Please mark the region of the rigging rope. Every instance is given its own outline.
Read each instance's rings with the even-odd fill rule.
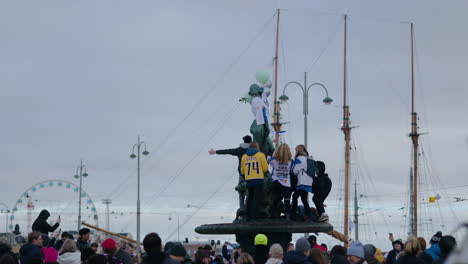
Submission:
[[[182,120],[178,122],[176,126],[172,129],[170,131],[158,145],[151,151],[147,158],[140,163],[144,164],[149,161],[153,154],[157,153],[157,149],[158,150],[168,142],[170,138],[174,136],[176,131],[190,118],[195,111],[208,97],[223,81],[227,76],[230,71],[237,65],[240,60],[247,52],[266,29],[267,27],[272,21],[275,16],[274,14],[267,20],[256,34],[248,43],[247,47],[243,49],[239,55],[235,59],[223,72],[220,76],[208,90],[201,96]],[[121,193],[121,189],[126,187],[125,185],[132,177],[136,173],[136,169],[133,169],[131,173],[126,177],[124,179],[116,188],[112,189],[107,196],[112,199],[116,197]]]

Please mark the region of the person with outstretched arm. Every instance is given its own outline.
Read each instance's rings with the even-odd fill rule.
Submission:
[[[218,150],[210,149],[209,152],[210,155],[218,154],[219,155],[229,155],[236,156],[238,159],[238,168],[239,178],[238,185],[236,189],[239,193],[239,208],[244,210],[245,206],[245,196],[246,194],[245,187],[243,188],[242,186],[245,180],[244,176],[241,172],[241,162],[242,156],[246,153],[249,146],[252,141],[252,137],[249,135],[247,135],[242,138],[244,142],[240,144],[239,147],[231,149],[226,149]]]

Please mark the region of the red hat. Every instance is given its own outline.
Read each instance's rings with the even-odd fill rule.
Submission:
[[[112,250],[112,249],[116,249],[116,242],[112,239],[108,238],[110,239],[106,239],[101,245],[103,249]]]
[[[46,250],[44,262],[57,262],[58,255],[58,251],[54,248],[52,247],[50,247]]]

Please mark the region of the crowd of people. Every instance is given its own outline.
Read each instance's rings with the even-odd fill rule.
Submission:
[[[90,237],[91,230],[83,227],[79,232],[79,237],[75,240],[73,236],[66,232],[61,233],[57,232],[49,238],[49,230],[56,229],[59,225],[52,225],[42,225],[44,233],[35,230],[27,235],[27,243],[21,246],[18,254],[12,253],[12,248],[5,239],[0,239],[0,264],[193,264],[346,264],[435,264],[444,263],[457,244],[455,238],[449,235],[443,236],[441,232],[437,232],[430,240],[428,246],[424,238],[411,236],[404,242],[400,240],[394,240],[392,234],[390,238],[394,249],[385,253],[371,244],[363,244],[359,241],[354,241],[346,248],[340,245],[335,246],[329,250],[326,244],[317,244],[317,237],[312,235],[307,238],[302,238],[284,247],[280,244],[270,243],[267,236],[263,234],[257,234],[253,240],[254,247],[252,252],[248,253],[243,251],[239,245],[228,249],[228,241],[223,245],[222,251],[218,253],[210,245],[200,246],[191,259],[183,243],[177,242],[167,242],[164,246],[158,234],[152,233],[145,235],[142,245],[144,254],[138,254],[135,244],[129,243],[117,237],[110,237],[101,242],[97,240],[91,244]],[[39,221],[47,221],[48,212],[39,217]]]
[[[363,245],[360,241],[354,241],[346,248],[340,245],[335,246],[329,250],[325,244],[319,245],[317,242],[317,237],[313,235],[308,238],[299,238],[294,245],[291,242],[285,250],[280,244],[274,244],[269,247],[267,237],[263,234],[258,234],[255,238],[254,242],[255,246],[252,254],[247,253],[243,253],[241,249],[235,249],[232,256],[225,257],[225,263],[236,264],[442,264],[446,262],[447,258],[457,245],[455,238],[449,235],[443,236],[441,232],[437,232],[430,240],[430,246],[426,249],[426,240],[421,237],[409,236],[405,242],[398,240],[392,241],[393,249],[385,253],[371,244],[367,244]]]
[[[269,214],[270,218],[280,218],[283,213],[286,220],[296,220],[299,197],[303,205],[305,220],[310,221],[327,222],[329,218],[325,211],[324,202],[332,189],[332,182],[328,176],[324,162],[314,160],[309,153],[305,145],[296,145],[294,158],[288,144],[281,144],[277,147],[272,156],[267,158],[265,154],[261,152],[258,142],[252,142],[252,138],[248,135],[243,137],[243,141],[238,148],[218,150],[210,149],[209,154],[226,154],[238,157],[239,184],[237,188],[239,192],[239,207],[246,212],[245,219],[249,221],[261,218],[263,196],[266,179],[272,183],[270,192],[272,203]],[[308,193],[313,193],[313,201],[317,210],[311,210],[308,201]],[[281,202],[284,206],[278,206]]]

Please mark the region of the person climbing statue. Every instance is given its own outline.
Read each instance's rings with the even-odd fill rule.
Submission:
[[[291,188],[291,184],[290,171],[292,163],[292,156],[290,148],[287,144],[281,144],[276,150],[273,155],[273,158],[269,159],[269,164],[272,169],[271,175],[272,181],[272,198],[273,202],[271,208],[271,215],[273,218],[277,218],[280,216],[281,212],[278,211],[278,206],[280,202],[284,199],[284,211],[286,219],[290,220],[290,206]]]
[[[268,121],[268,112],[267,97],[265,96],[262,97],[263,93],[263,88],[256,84],[251,84],[249,91],[249,95],[252,96],[251,109],[254,116],[254,120],[251,125],[250,130],[253,136],[253,140],[258,143],[261,152],[262,152],[267,156],[271,156],[274,151],[274,147],[272,142],[269,136],[270,132]]]
[[[259,211],[259,206],[262,202],[263,198],[264,173],[268,171],[268,164],[265,155],[259,151],[258,143],[252,142],[249,147],[246,153],[242,156],[241,163],[241,172],[245,177],[247,189],[247,195],[246,212],[247,210],[246,220],[252,220],[257,218],[255,213]]]
[[[298,199],[300,196],[304,208],[304,212],[306,217],[306,221],[312,221],[310,207],[308,201],[308,193],[312,192],[312,188],[313,178],[316,175],[310,175],[306,172],[311,171],[308,160],[309,160],[309,154],[305,146],[306,145],[298,145],[295,149],[296,153],[295,155],[295,159],[291,168],[291,174],[297,178],[297,183],[293,194],[292,199],[291,217],[294,218],[295,216],[298,203]]]
[[[236,188],[239,194],[239,208],[244,210],[245,206],[245,199],[246,193],[245,180],[244,176],[241,172],[241,162],[242,156],[246,153],[249,146],[252,141],[252,137],[249,135],[247,135],[242,138],[243,139],[243,143],[241,143],[239,147],[232,149],[215,150],[211,149],[209,150],[209,154],[212,155],[216,154],[221,155],[228,155],[237,156],[238,160],[238,167],[239,179],[238,184]]]
[[[328,173],[325,173],[326,168],[325,163],[321,161],[317,161],[317,177],[313,177],[312,191],[314,195],[312,199],[315,205],[318,212],[318,222],[325,222],[329,220],[329,216],[325,213],[324,204],[325,199],[327,198],[331,190],[332,186],[332,180],[328,177]]]

